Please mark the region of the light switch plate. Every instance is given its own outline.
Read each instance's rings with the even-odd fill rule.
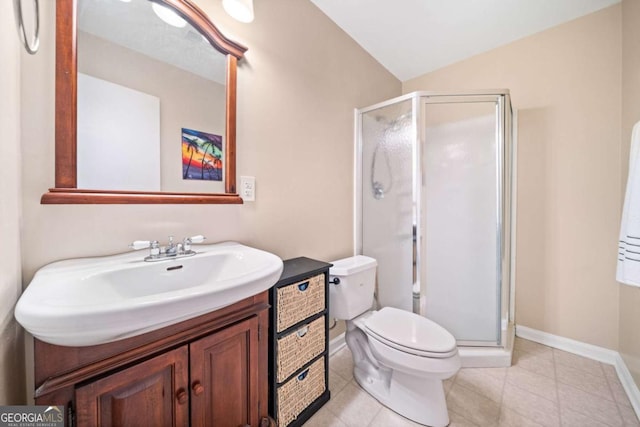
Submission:
[[[245,202],[251,201],[255,201],[255,177],[251,176],[240,176],[240,195]]]

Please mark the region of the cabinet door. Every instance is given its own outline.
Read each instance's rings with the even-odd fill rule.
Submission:
[[[258,393],[258,317],[254,316],[207,337],[190,344],[191,376],[191,394],[192,426],[238,427],[248,425],[257,426],[259,422]]]
[[[186,345],[138,364],[76,389],[77,426],[88,426],[189,426],[188,359],[188,348]]]

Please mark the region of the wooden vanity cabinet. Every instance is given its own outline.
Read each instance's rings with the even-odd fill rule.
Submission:
[[[76,389],[75,398],[77,411],[76,418],[76,426],[125,426],[141,425],[168,426],[189,426],[188,372],[188,348],[184,346],[112,374]],[[166,392],[175,389],[174,393]]]
[[[268,296],[265,292],[214,312],[136,337],[92,347],[67,347],[51,345],[35,339],[34,353],[35,359],[36,405],[65,405],[67,412],[67,425],[88,426],[211,426],[221,427],[258,426],[262,418],[267,416],[268,383],[267,360]]]
[[[196,341],[190,345],[191,390],[191,400],[192,426],[243,426],[251,423],[252,419],[259,420],[258,406],[251,402],[259,402],[257,394],[258,382],[257,369],[252,369],[252,360],[257,360],[258,340],[258,325],[257,318],[253,317],[215,334]]]

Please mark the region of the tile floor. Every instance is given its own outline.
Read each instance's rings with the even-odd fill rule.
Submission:
[[[513,366],[509,368],[473,368],[461,369],[455,377],[444,382],[451,422],[450,427],[482,427],[486,426],[507,427],[552,426],[586,427],[609,426],[640,426],[637,418],[612,366],[601,363],[516,337]],[[359,387],[352,376],[352,359],[349,350],[345,347],[331,357],[329,383],[332,397],[330,401],[306,423],[304,427],[406,427],[419,425],[404,418],[384,407]]]

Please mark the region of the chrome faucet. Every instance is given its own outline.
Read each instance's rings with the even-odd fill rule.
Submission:
[[[150,254],[144,258],[144,261],[151,262],[192,256],[197,253],[191,249],[191,245],[204,242],[206,238],[201,235],[197,235],[183,239],[182,243],[175,244],[173,241],[173,236],[169,236],[169,241],[167,246],[161,247],[157,240],[149,241],[135,241],[129,245],[130,248],[136,250],[145,249],[150,248]]]
[[[169,242],[168,246],[165,247],[164,252],[167,256],[174,256],[178,254],[178,245],[173,244],[173,236],[169,236]],[[162,249],[161,252],[162,254]]]

